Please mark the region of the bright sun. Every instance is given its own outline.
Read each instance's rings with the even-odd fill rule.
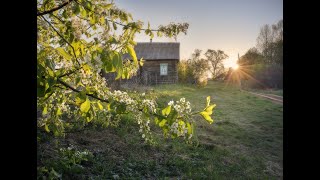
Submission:
[[[231,66],[234,70],[238,69],[239,67],[239,65],[237,64],[235,64]]]

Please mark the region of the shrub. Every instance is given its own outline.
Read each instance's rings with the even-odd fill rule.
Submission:
[[[188,83],[195,84],[200,87],[203,87],[207,85],[207,78],[208,62],[204,59],[195,59],[191,60],[191,59],[186,61],[184,60],[179,62],[178,65],[178,72],[179,82],[184,83]]]
[[[195,79],[193,73],[193,69],[194,69],[191,64],[187,61],[180,61],[178,64],[178,72],[179,82],[184,83],[194,83],[195,81]]]
[[[196,82],[198,87],[205,87],[207,84],[207,78],[198,78]]]

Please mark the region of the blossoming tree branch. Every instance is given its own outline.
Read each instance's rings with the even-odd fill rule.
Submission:
[[[122,92],[110,90],[105,80],[101,75],[101,69],[107,73],[117,73],[116,79],[128,79],[136,74],[139,67],[143,65],[142,59],[137,59],[134,49],[135,44],[134,40],[135,34],[143,32],[151,38],[155,35],[176,38],[179,33],[187,34],[188,23],[171,23],[166,26],[160,26],[156,29],[151,29],[149,22],[147,28],[143,28],[143,22],[134,20],[131,14],[116,7],[114,3],[103,0],[37,0],[37,107],[43,113],[37,120],[38,128],[58,136],[62,136],[69,130],[83,128],[90,124],[102,126],[116,125],[121,122],[122,115],[132,114],[136,122],[140,127],[139,132],[146,141],[152,142],[152,135],[149,123],[153,122],[162,129],[165,137],[184,137],[188,142],[191,138],[193,133],[194,115],[201,115],[210,125],[213,121],[211,117],[215,104],[210,105],[210,97],[208,97],[202,111],[193,113],[190,103],[183,98],[176,102],[171,101],[161,110],[153,99],[148,97],[144,94]],[[121,58],[124,53],[129,53],[133,61]]]

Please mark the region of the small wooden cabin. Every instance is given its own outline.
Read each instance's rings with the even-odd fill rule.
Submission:
[[[180,56],[180,43],[176,42],[148,42],[138,42],[134,48],[138,59],[143,58],[145,64],[140,68],[136,78],[139,78],[141,83],[150,85],[151,84],[155,84],[176,83],[178,80],[177,63],[179,62]],[[125,59],[131,59],[131,57],[126,53],[123,57]]]

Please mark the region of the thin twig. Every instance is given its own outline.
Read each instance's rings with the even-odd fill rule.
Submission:
[[[72,48],[74,56],[75,56],[76,61],[80,67],[80,64],[77,58],[74,47],[58,32],[47,19],[42,16],[41,16],[50,26],[60,37],[61,38]]]

